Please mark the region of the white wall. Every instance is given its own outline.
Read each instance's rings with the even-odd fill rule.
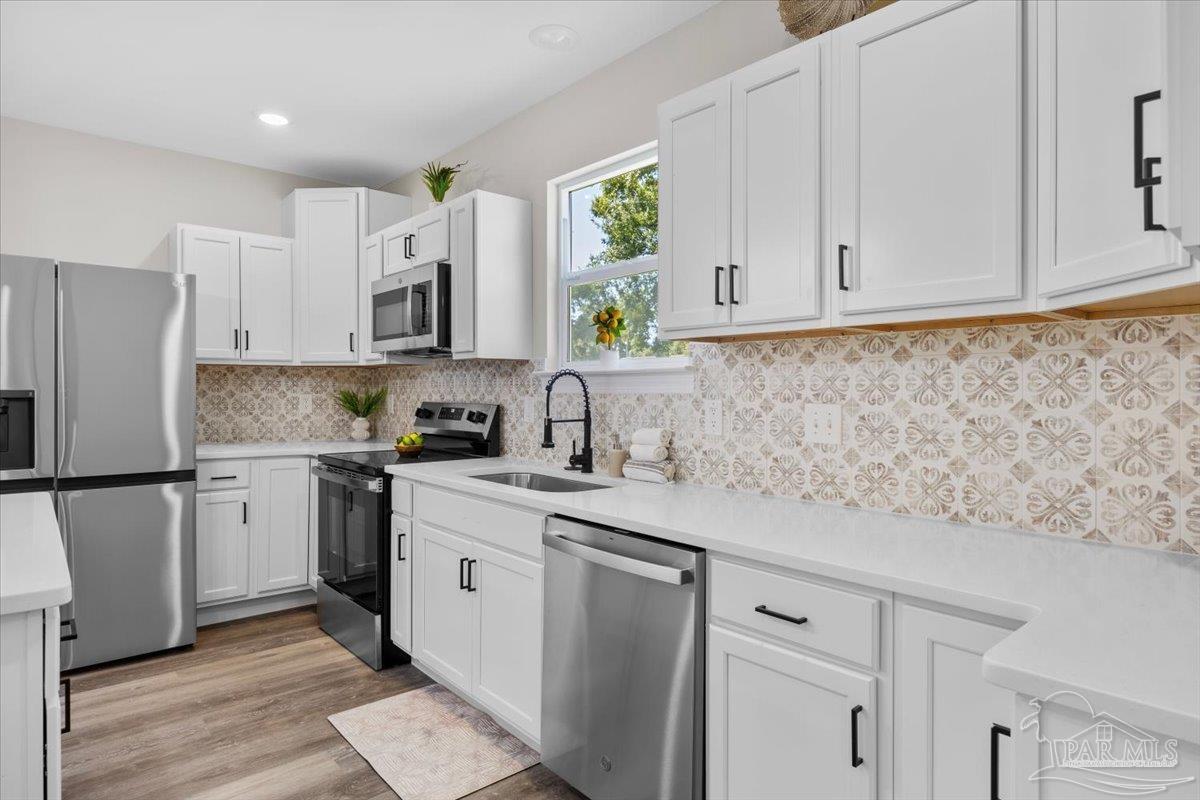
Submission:
[[[467,170],[458,178],[450,197],[478,188],[529,199],[534,207],[534,281],[536,341],[543,350],[546,342],[547,252],[546,226],[547,182],[584,166],[656,139],[656,106],[663,101],[798,42],[782,28],[775,0],[726,0],[715,7],[440,157],[444,163],[470,162]],[[379,188],[414,197],[414,211],[422,211],[430,196],[414,172]]]
[[[295,187],[332,185],[319,180],[125,142],[8,118],[0,118],[0,252],[118,266],[165,269],[168,261],[166,235],[175,222],[187,222],[271,234],[281,233],[281,200]]]

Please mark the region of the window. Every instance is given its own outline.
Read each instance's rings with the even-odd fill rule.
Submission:
[[[656,147],[646,147],[557,182],[560,226],[558,333],[560,361],[569,366],[585,366],[598,361],[600,348],[591,320],[593,313],[611,304],[620,307],[628,324],[618,346],[623,362],[637,366],[664,366],[686,362],[686,343],[658,339],[657,313],[658,245],[658,168]]]

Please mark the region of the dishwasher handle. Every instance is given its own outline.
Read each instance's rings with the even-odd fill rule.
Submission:
[[[692,570],[672,567],[649,562],[616,553],[572,540],[559,534],[546,532],[543,539],[545,546],[595,564],[656,581],[672,585],[684,585],[692,582],[694,577]]]

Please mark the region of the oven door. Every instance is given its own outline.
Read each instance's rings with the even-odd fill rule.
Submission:
[[[318,478],[318,575],[326,585],[374,614],[382,613],[385,597],[384,576],[379,568],[383,555],[383,533],[384,497],[381,480],[369,478],[319,464],[311,469]]]
[[[428,356],[449,355],[449,264],[430,264],[385,277],[372,283],[372,351],[377,352],[396,352]]]

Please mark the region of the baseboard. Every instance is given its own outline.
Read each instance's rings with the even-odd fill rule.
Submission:
[[[198,608],[197,613],[197,627],[201,627],[316,604],[316,593],[310,588],[306,586],[297,591]]]

